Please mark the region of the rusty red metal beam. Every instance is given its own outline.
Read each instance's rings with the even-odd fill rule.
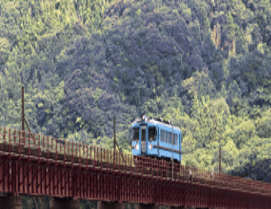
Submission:
[[[96,200],[126,202],[134,202],[148,204],[156,204],[176,206],[184,206],[224,208],[269,208],[266,206],[271,205],[271,187],[269,183],[258,182],[228,175],[215,173],[200,169],[185,166],[175,165],[172,173],[172,166],[171,162],[159,161],[152,159],[140,157],[135,157],[110,150],[105,149],[38,135],[32,133],[10,129],[0,127],[0,192],[7,193],[57,197],[69,197]]]

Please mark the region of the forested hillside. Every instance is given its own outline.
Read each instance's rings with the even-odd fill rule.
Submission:
[[[222,146],[222,166],[223,172],[270,182],[270,168],[268,163],[271,153],[271,6],[270,0],[123,0],[119,1],[89,0],[0,0],[0,126],[21,129],[21,86],[25,86],[25,99],[26,119],[32,132],[39,133],[109,148],[113,148],[113,116],[116,115],[117,140],[123,152],[131,153],[131,122],[145,113],[148,117],[159,117],[170,120],[182,130],[183,140],[183,164],[218,171],[218,149]]]

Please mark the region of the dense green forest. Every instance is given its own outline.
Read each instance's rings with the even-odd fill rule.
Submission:
[[[271,4],[268,0],[122,0],[0,0],[0,126],[21,129],[21,86],[25,86],[25,103],[26,119],[32,132],[38,133],[108,148],[113,148],[113,116],[116,115],[117,142],[123,152],[131,153],[131,125],[133,120],[145,114],[149,117],[161,117],[172,122],[182,130],[183,142],[183,157],[182,164],[218,171],[219,146],[222,146],[222,169],[224,173],[265,181],[271,181],[269,157],[271,153]],[[24,208],[35,208],[32,199],[24,199]],[[81,209],[90,208],[89,203],[84,203]]]

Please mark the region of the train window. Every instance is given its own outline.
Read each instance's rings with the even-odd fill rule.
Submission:
[[[157,132],[157,131],[155,127],[149,127],[149,140],[151,141],[156,140]]]
[[[178,142],[178,134],[176,134],[176,145],[180,144]]]
[[[167,134],[166,133],[168,132],[164,131],[163,132],[164,133],[163,142],[165,142],[167,141]]]
[[[160,128],[160,141],[163,141],[163,132]]]
[[[139,139],[139,128],[133,128],[133,139],[134,141],[138,141]]]
[[[174,145],[177,145],[177,134],[174,134]]]

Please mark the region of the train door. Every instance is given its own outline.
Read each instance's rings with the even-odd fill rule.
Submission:
[[[140,128],[138,127],[133,127],[132,132],[132,154],[135,155],[140,155],[141,151],[140,150]]]
[[[146,126],[141,126],[141,153],[144,154],[146,153]]]

